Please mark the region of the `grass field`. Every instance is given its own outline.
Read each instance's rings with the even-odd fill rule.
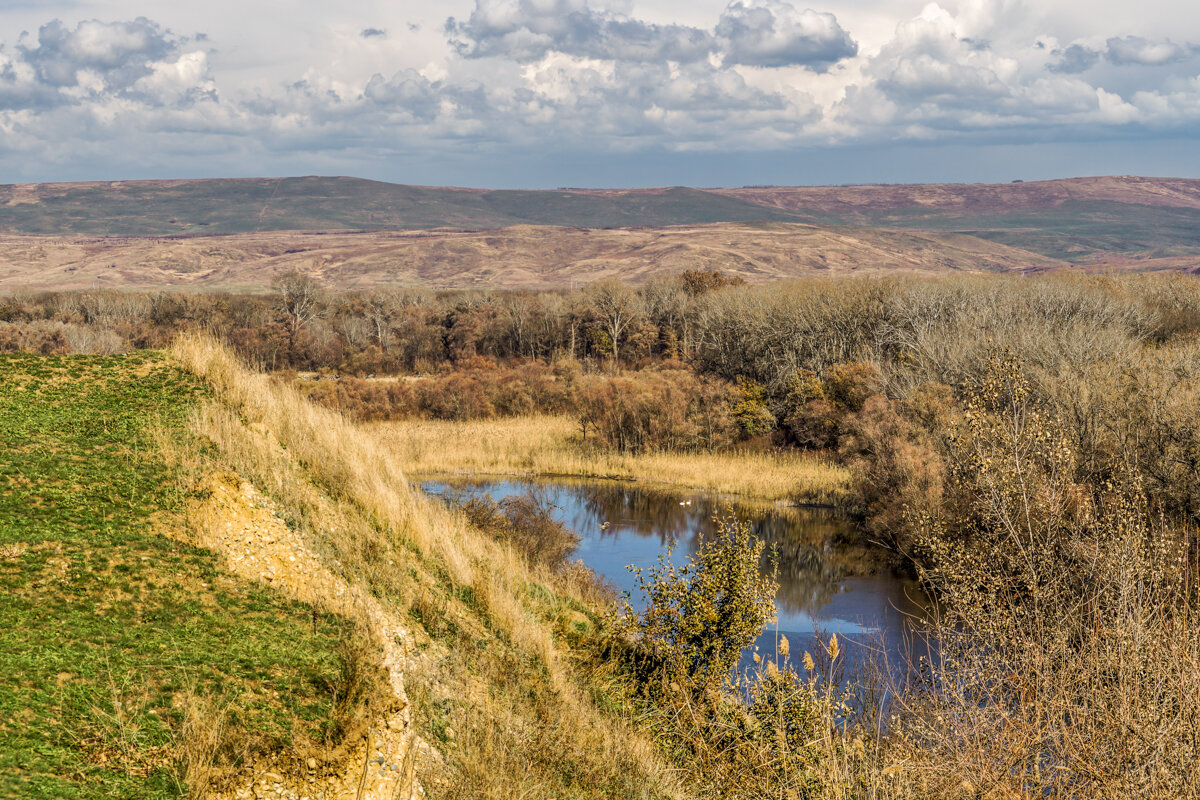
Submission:
[[[214,554],[175,542],[159,532],[177,521],[185,496],[153,446],[153,425],[179,432],[190,406],[205,393],[200,384],[155,353],[111,357],[0,356],[0,605],[0,798],[170,798],[184,793],[190,742],[183,732],[204,722],[224,728],[223,752],[207,754],[233,764],[264,751],[296,752],[327,737],[342,666],[338,646],[345,633],[339,620],[281,600],[261,585],[243,582],[224,572]]]
[[[577,570],[557,570],[530,559],[470,524],[464,513],[424,494],[405,480],[398,457],[382,446],[375,431],[312,403],[292,387],[246,369],[229,350],[201,336],[184,336],[172,348],[175,359],[211,386],[216,405],[192,419],[232,468],[268,493],[330,566],[371,593],[404,620],[404,636],[416,653],[404,663],[403,679],[416,729],[437,755],[416,765],[420,781],[431,796],[469,800],[505,798],[679,798],[679,776],[629,718],[630,709],[595,696],[608,683],[577,667],[593,650],[603,616],[593,578]]]
[[[537,416],[462,422],[418,420],[369,424],[368,428],[383,446],[395,455],[408,473],[415,475],[570,477],[627,480],[667,487],[692,489],[764,500],[820,504],[836,503],[843,497],[849,482],[849,473],[840,465],[806,454],[741,452],[723,453],[655,453],[632,455],[596,450],[579,440],[578,428],[570,417]]]

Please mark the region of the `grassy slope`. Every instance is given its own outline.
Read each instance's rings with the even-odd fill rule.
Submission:
[[[330,688],[338,683],[340,622],[276,598],[269,590],[229,577],[211,553],[177,543],[156,532],[180,510],[184,498],[153,446],[151,425],[180,430],[188,409],[203,393],[200,384],[153,353],[108,358],[0,356],[0,618],[0,797],[90,798],[170,797],[181,791],[177,746],[189,694],[229,705],[229,720],[246,752],[284,749],[305,737],[320,739],[331,714]]]
[[[380,446],[373,433],[311,403],[292,388],[245,369],[230,352],[203,337],[183,337],[172,351],[179,362],[211,386],[216,403],[193,418],[194,429],[212,443],[215,454],[271,498],[327,566],[407,618],[405,637],[414,650],[403,671],[417,732],[437,749],[439,759],[417,763],[418,777],[432,796],[462,800],[519,797],[604,798],[677,798],[679,777],[639,732],[616,678],[577,667],[596,651],[600,621],[594,584],[576,570],[557,572],[527,560],[470,525],[463,515],[409,485],[396,458]]]
[[[1070,261],[1086,259],[1099,251],[1117,254],[1152,253],[1159,256],[1200,254],[1200,209],[1157,207],[1102,201],[1067,201],[1054,207],[1016,211],[959,213],[951,211],[932,213],[915,209],[868,213],[864,218],[866,223],[875,226],[960,232],[1056,258]]]
[[[519,418],[463,422],[419,420],[370,424],[369,429],[401,462],[406,470],[415,474],[483,476],[512,475],[618,479],[693,490],[701,490],[766,500],[789,500],[804,503],[832,503],[842,498],[850,480],[846,469],[807,454],[717,453],[684,454],[656,453],[633,456],[604,452],[593,452],[579,442],[576,423],[568,417],[525,417]]]

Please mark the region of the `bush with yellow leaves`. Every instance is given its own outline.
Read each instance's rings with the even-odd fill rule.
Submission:
[[[904,695],[890,744],[897,759],[907,762],[903,776],[930,796],[1116,798],[1196,798],[1200,793],[1194,774],[1200,751],[1200,632],[1194,563],[1188,555],[1195,533],[1150,510],[1137,473],[1131,469],[1100,486],[1078,482],[1075,450],[1054,417],[1036,401],[1022,367],[1015,359],[1000,357],[967,399],[963,422],[948,436],[946,489],[940,509],[917,519],[917,552],[924,579],[939,602],[930,633],[937,644],[918,681]]]
[[[761,574],[760,567],[766,542],[753,536],[748,525],[729,515],[718,518],[715,537],[701,543],[696,554],[683,566],[675,566],[665,556],[651,569],[631,568],[646,599],[645,609],[638,615],[627,597],[623,611],[623,628],[634,635],[643,671],[657,674],[659,686],[675,686],[678,692],[695,693],[727,686],[742,653],[775,617],[774,599],[778,584],[773,574]]]

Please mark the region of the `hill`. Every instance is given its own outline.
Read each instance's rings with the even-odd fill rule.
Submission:
[[[406,481],[394,454],[380,449],[372,436],[263,375],[249,372],[212,341],[184,337],[170,354],[150,351],[107,357],[0,354],[0,589],[0,797],[163,800],[170,798],[344,798],[491,797],[683,797],[669,762],[652,747],[613,680],[578,667],[580,652],[599,653],[603,593],[589,579],[525,556]]]
[[[667,225],[756,220],[763,221],[795,219],[794,213],[731,197],[682,187],[646,192],[594,193],[579,191],[495,191],[398,185],[346,177],[304,177],[275,179],[231,179],[13,185],[0,187],[0,232],[67,235],[74,234],[146,236],[190,234],[220,234],[291,230],[411,230],[446,227],[471,230],[491,229],[518,224],[561,225],[604,228],[634,225]]]
[[[897,185],[822,187],[671,188],[623,190],[500,191],[398,185],[352,178],[307,178],[150,181],[0,186],[0,285],[63,289],[90,286],[143,286],[262,287],[279,269],[310,268],[343,286],[378,285],[553,287],[613,274],[636,279],[689,267],[715,267],[757,281],[836,271],[1042,270],[1068,267],[1190,270],[1200,267],[1200,181],[1168,178],[1106,177],[989,185]]]
[[[1028,249],[1049,257],[1075,262],[1133,255],[1164,257],[1200,254],[1200,180],[1119,176],[987,185],[895,185],[836,187],[755,187],[715,190],[717,194],[791,213],[815,223],[911,229],[955,231]]]
[[[896,271],[930,273],[952,270],[989,271],[1024,271],[1062,268],[1067,263],[987,239],[952,233],[813,226],[793,223],[721,224],[661,228],[599,229],[517,226],[492,231],[272,233],[203,237],[45,237],[0,235],[0,288],[63,289],[95,287],[175,287],[259,290],[268,287],[274,274],[297,268],[316,274],[328,285],[344,289],[378,286],[553,288],[614,276],[636,281],[689,269],[717,269],[753,283],[810,275],[863,274]]]

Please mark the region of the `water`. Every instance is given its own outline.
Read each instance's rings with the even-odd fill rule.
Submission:
[[[851,669],[872,652],[883,652],[893,664],[902,660],[913,617],[920,612],[918,587],[894,574],[882,549],[861,540],[845,520],[829,511],[787,508],[766,504],[731,504],[705,496],[664,493],[616,483],[592,481],[564,482],[506,480],[485,482],[425,482],[425,491],[454,500],[489,495],[495,500],[528,494],[551,505],[554,517],[582,537],[575,556],[622,592],[629,592],[636,608],[641,602],[636,581],[628,566],[653,567],[664,553],[678,566],[697,550],[701,537],[714,533],[714,515],[728,508],[750,524],[755,535],[764,538],[777,556],[779,587],[775,603],[779,619],[755,643],[763,659],[781,659],[777,647],[780,635],[788,637],[792,659],[800,659],[806,650],[815,653],[836,633]],[[752,648],[743,656],[743,669],[750,665]]]

